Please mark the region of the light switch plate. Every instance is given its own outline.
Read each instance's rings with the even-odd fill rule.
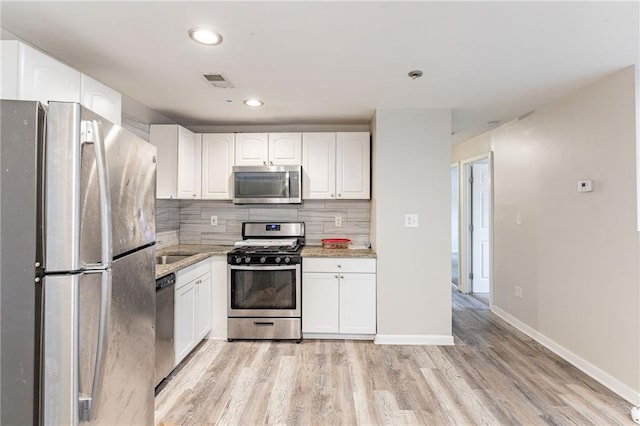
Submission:
[[[593,184],[592,180],[581,180],[583,181],[578,181],[577,188],[578,186],[578,192],[592,192],[593,190]]]
[[[418,227],[419,225],[419,219],[418,214],[405,214],[405,227]]]

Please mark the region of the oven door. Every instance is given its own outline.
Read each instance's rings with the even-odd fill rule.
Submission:
[[[228,317],[301,317],[301,273],[300,264],[296,265],[272,266],[251,265],[247,266],[228,265],[228,281],[229,285],[228,312]]]

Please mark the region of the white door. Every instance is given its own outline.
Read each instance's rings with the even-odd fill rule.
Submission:
[[[232,181],[232,170],[234,162],[234,137],[233,133],[223,133],[219,134],[202,134],[202,199],[216,199],[227,200],[232,199],[231,183]]]
[[[121,125],[121,94],[98,81],[82,73],[81,78],[81,103],[88,108],[115,124]]]
[[[302,165],[302,133],[268,133],[269,165]]]
[[[260,166],[267,165],[268,153],[268,138],[267,133],[239,133],[235,135],[235,165],[240,166]]]
[[[338,132],[336,136],[336,198],[341,199],[370,199],[370,134],[367,132]]]
[[[340,333],[353,334],[376,334],[376,274],[342,273],[340,276]]]
[[[302,304],[302,329],[303,333],[339,333],[339,279],[337,273],[303,273],[303,279]]]
[[[201,149],[200,138],[190,131],[180,126],[178,128],[178,197],[182,199],[196,199],[200,198],[201,186]]]
[[[194,334],[195,328],[195,299],[194,295],[195,289],[195,285],[193,281],[176,290],[175,299],[175,310],[174,314],[175,332],[174,338],[175,350],[175,359],[174,366],[178,365],[190,351],[195,338]]]
[[[489,270],[490,260],[489,231],[490,191],[489,168],[488,163],[478,163],[472,165],[472,175],[473,179],[472,190],[472,224],[473,228],[472,235],[472,292],[477,293],[489,293]]]
[[[303,133],[303,199],[335,199],[336,173],[336,133]]]
[[[195,283],[195,329],[194,334],[196,345],[204,338],[211,328],[211,278],[210,274],[205,274],[197,279]]]

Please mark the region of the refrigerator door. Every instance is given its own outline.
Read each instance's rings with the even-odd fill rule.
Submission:
[[[91,397],[92,416],[88,424],[103,425],[153,425],[154,372],[155,266],[155,248],[151,246],[115,260],[110,271],[93,271],[88,273],[46,276],[44,287],[45,318],[44,323],[44,379],[43,390],[44,424],[78,424],[88,413],[83,413],[84,401]],[[106,340],[100,351],[100,327],[101,305],[108,306]],[[108,303],[103,304],[103,273],[107,273],[111,278]]]
[[[40,283],[43,259],[41,242],[42,220],[40,196],[43,165],[41,151],[43,146],[45,114],[43,107],[37,102],[1,100],[0,105],[1,122],[0,131],[0,215],[2,219],[0,230],[0,341],[0,424],[38,424],[40,370],[39,366],[41,309],[41,287]]]
[[[78,104],[72,103],[50,102],[47,127],[46,217],[47,225],[46,250],[47,272],[74,271],[90,268],[106,268],[112,257],[119,256],[154,242],[155,238],[155,147]],[[102,185],[109,186],[105,197]],[[112,212],[107,219],[104,212]]]

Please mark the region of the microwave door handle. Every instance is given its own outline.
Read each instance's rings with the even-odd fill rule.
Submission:
[[[290,184],[291,186],[290,177],[290,172],[288,171],[286,171],[285,176],[285,183],[286,181],[285,190],[285,195],[284,193],[285,198],[289,199],[290,197]]]

